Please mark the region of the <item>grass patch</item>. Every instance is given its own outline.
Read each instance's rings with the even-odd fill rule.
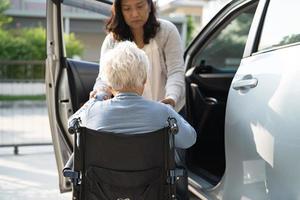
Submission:
[[[38,101],[45,100],[46,99],[45,95],[0,95],[0,101],[23,101],[23,100]]]

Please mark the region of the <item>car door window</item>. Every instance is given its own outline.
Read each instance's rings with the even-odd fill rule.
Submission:
[[[209,66],[212,71],[223,72],[235,72],[239,66],[244,50],[247,38],[254,15],[256,7],[252,7],[243,11],[236,16],[231,20],[224,26],[219,29],[220,31],[214,34],[211,38],[208,43],[206,43],[202,49],[195,58],[193,65],[198,66],[204,65],[207,67]]]
[[[299,9],[300,5],[300,1],[291,0],[287,0],[283,2],[280,0],[274,0],[270,1],[266,15],[260,41],[258,47],[258,51],[264,50],[273,49],[272,48],[295,43],[300,42],[300,29],[299,22],[300,14]]]

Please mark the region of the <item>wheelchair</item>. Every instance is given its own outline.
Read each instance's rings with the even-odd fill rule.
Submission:
[[[182,178],[187,180],[187,174],[184,167],[176,167],[175,160],[175,156],[174,137],[178,130],[176,119],[172,118],[168,119],[169,126],[150,133],[136,134],[120,134],[108,132],[101,132],[93,130],[80,126],[80,118],[73,119],[69,125],[69,133],[74,135],[74,146],[73,153],[63,170],[63,175],[71,179],[73,195],[73,200],[177,200],[181,199],[176,192],[176,183]]]

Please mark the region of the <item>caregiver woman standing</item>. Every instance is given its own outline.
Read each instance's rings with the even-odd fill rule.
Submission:
[[[185,94],[184,73],[185,71],[183,57],[183,48],[180,36],[176,27],[169,21],[158,19],[156,17],[156,12],[154,4],[151,0],[115,0],[112,7],[112,15],[107,24],[106,28],[109,34],[106,36],[101,49],[101,58],[109,49],[113,49],[118,42],[126,40],[133,41],[139,48],[144,50],[149,58],[150,66],[143,96],[149,99],[172,105],[177,112],[183,107]],[[94,86],[94,91],[91,92],[91,96],[95,96],[96,91],[105,91],[105,83],[98,77]],[[99,75],[101,72],[101,68],[100,66]]]

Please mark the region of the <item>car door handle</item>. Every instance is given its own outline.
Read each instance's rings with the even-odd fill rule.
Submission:
[[[245,78],[238,80],[233,83],[233,89],[238,90],[243,90],[253,88],[257,86],[258,82],[259,81],[255,78],[252,78],[252,76],[249,80],[247,77],[243,77]]]

